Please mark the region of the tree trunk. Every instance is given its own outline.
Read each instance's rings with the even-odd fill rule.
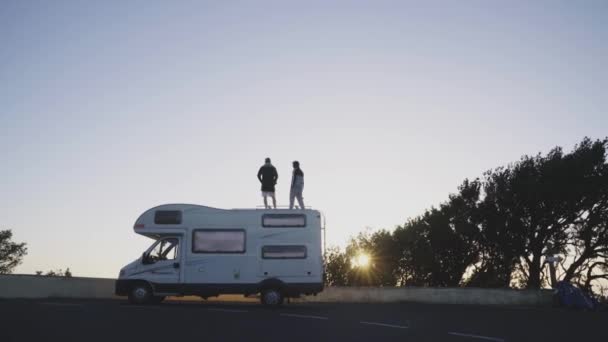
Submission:
[[[529,275],[527,284],[527,288],[532,289],[540,289],[541,285],[541,258],[540,254],[534,254],[531,262],[528,263],[529,270]]]
[[[549,262],[548,264],[549,266],[551,283],[551,287],[554,288],[555,288],[557,284],[556,271],[555,262]]]
[[[568,268],[563,278],[563,281],[570,282],[575,275],[577,274],[576,272],[579,267],[583,265],[584,262],[588,260],[591,254],[589,251],[591,249],[587,246],[579,258],[572,263]]]

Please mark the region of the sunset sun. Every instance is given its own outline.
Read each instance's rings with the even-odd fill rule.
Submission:
[[[351,260],[353,267],[364,268],[370,267],[369,266],[370,262],[370,258],[368,254],[362,253],[360,253]]]

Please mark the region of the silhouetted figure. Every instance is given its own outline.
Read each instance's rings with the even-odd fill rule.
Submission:
[[[270,158],[266,158],[265,163],[259,170],[257,176],[261,184],[261,189],[265,207],[266,209],[270,208],[267,202],[267,197],[270,196],[273,202],[273,206],[276,210],[275,184],[277,183],[278,175],[276,168],[271,164]]]
[[[304,172],[300,169],[300,165],[298,161],[293,161],[293,169],[291,185],[290,192],[290,209],[293,209],[294,203],[294,198],[297,198],[301,210],[305,208],[303,200],[304,175]]]

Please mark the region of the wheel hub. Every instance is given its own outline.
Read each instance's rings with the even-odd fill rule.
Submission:
[[[275,291],[270,291],[266,293],[266,302],[271,305],[275,305],[278,304],[279,300],[279,294]]]
[[[146,289],[139,287],[141,288],[137,288],[134,292],[135,296],[139,299],[142,299],[146,297],[147,293]]]

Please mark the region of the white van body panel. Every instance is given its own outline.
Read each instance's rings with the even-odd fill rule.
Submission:
[[[234,209],[226,210],[188,204],[169,204],[153,208],[143,213],[134,224],[134,232],[159,241],[178,238],[179,242],[175,259],[154,261],[150,265],[143,257],[122,268],[115,292],[120,295],[127,295],[130,284],[136,281],[149,282],[156,293],[166,293],[182,295],[194,294],[208,296],[224,293],[239,293],[248,294],[257,293],[266,284],[280,284],[286,289],[286,293],[296,296],[302,293],[316,293],[322,291],[323,273],[321,212],[314,210],[286,210]],[[244,238],[242,250],[228,252],[216,251],[201,251],[214,236],[225,236],[235,240],[229,243],[239,245]],[[288,227],[292,222],[305,222],[304,226]],[[169,217],[167,222],[155,216],[168,213]],[[144,254],[150,254],[154,244]]]

